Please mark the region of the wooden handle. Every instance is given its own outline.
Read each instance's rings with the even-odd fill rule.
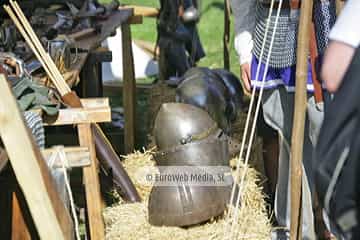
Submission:
[[[85,29],[75,33],[69,35],[69,38],[73,40],[77,41],[89,36],[93,35],[96,31],[94,28],[88,28],[86,29]]]
[[[119,8],[120,9],[124,9],[133,8],[134,10],[134,14],[135,16],[138,15],[146,17],[157,17],[159,14],[159,9],[155,8],[142,6],[132,5],[127,5]]]

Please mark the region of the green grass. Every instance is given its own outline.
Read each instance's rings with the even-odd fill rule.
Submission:
[[[223,44],[224,20],[224,0],[202,0],[201,3],[202,17],[198,26],[200,37],[206,53],[206,57],[200,61],[198,65],[206,67],[215,68],[223,67]],[[144,18],[143,24],[139,25],[132,25],[132,33],[133,39],[139,39],[149,41],[154,43],[156,40],[156,19],[152,18]],[[234,50],[233,43],[234,34],[233,31],[233,23],[231,29],[231,71],[239,76],[240,67]],[[154,7],[159,7],[159,0],[122,0],[121,3],[126,4],[138,5]],[[106,2],[110,0],[102,0]]]

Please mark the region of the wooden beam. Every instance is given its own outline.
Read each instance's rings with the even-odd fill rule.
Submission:
[[[131,33],[130,24],[123,24],[121,28],[122,32],[122,38],[123,60],[123,71],[124,69],[123,78],[123,100],[125,123],[124,129],[125,145],[125,154],[130,153],[134,151],[135,145],[135,125],[136,103],[136,86],[134,68],[132,46]]]
[[[89,148],[91,162],[90,166],[83,168],[83,179],[85,188],[87,207],[89,225],[90,239],[105,239],[105,230],[104,223],[102,215],[102,200],[101,196],[99,180],[98,171],[98,165],[96,157],[95,147],[94,142],[94,138],[92,133],[90,124],[79,124],[78,127],[79,141],[81,146]]]
[[[19,184],[23,192],[39,235],[41,239],[72,239],[73,235],[72,224],[71,218],[60,197],[56,191],[56,187],[44,160],[31,135],[23,120],[23,117],[18,109],[17,103],[15,99],[4,75],[0,75],[0,134],[9,157],[12,166]]]
[[[87,99],[80,99],[81,102],[83,107],[86,108],[90,108],[88,109],[95,108],[102,108],[109,107],[109,98],[89,98]]]
[[[90,156],[89,149],[85,147],[65,147],[64,150],[67,158],[68,164],[67,162],[67,167],[72,168],[79,167],[83,167],[90,166]],[[48,160],[56,150],[53,148],[49,148],[51,149],[46,149],[42,151],[42,154],[44,158]],[[54,167],[56,168],[60,168],[62,167],[62,163],[59,158],[55,160]]]
[[[90,123],[96,122],[98,123],[103,122],[107,122],[111,121],[111,112],[110,107],[100,107],[98,108],[75,108],[61,109],[56,120],[51,122],[45,122],[49,120],[48,119],[44,119],[44,125],[47,126],[71,125],[77,124]]]
[[[126,6],[122,6],[118,9],[124,9],[133,8],[134,10],[134,14],[135,16],[138,15],[145,17],[157,17],[159,14],[159,9],[151,7],[142,6],[134,5],[124,5]]]

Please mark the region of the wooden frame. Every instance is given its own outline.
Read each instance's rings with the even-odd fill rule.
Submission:
[[[67,147],[69,148],[64,148],[64,151],[66,155],[67,159],[68,162],[66,167],[71,168],[83,167],[87,167],[91,165],[89,148],[85,147]],[[52,148],[50,149],[46,149],[42,151],[42,154],[45,159],[49,159],[51,156],[55,151],[56,150]],[[57,159],[56,161],[55,159],[54,167],[56,168],[60,168],[62,167],[62,163]]]
[[[36,146],[29,132],[28,128],[24,125],[23,117],[18,109],[16,101],[4,75],[0,75],[0,134],[14,171],[19,184],[23,192],[36,227],[41,239],[72,239],[73,235],[71,218],[55,189],[55,185],[44,160],[39,150]]]
[[[74,158],[72,164],[87,164],[83,159],[82,163],[76,162],[81,159],[81,155],[88,152],[90,160],[90,165],[83,165],[83,181],[85,188],[87,207],[90,239],[105,239],[105,227],[102,214],[102,209],[103,207],[98,172],[98,163],[95,150],[94,139],[91,128],[91,123],[102,122],[107,122],[111,121],[111,110],[109,106],[109,100],[106,98],[97,98],[93,99],[81,99],[84,108],[75,108],[60,110],[58,119],[47,126],[71,125],[76,124],[78,129],[79,141],[81,148],[75,149],[67,149],[69,154],[73,154],[75,159]]]
[[[48,149],[41,152],[36,146],[26,126],[23,121],[23,117],[17,108],[17,104],[15,99],[4,75],[0,75],[0,135],[4,143],[5,147],[19,184],[21,188],[28,206],[37,231],[41,239],[73,239],[73,227],[71,218],[68,211],[65,208],[58,194],[55,190],[55,185],[43,158],[49,158],[55,149]],[[98,173],[98,166],[95,154],[95,150],[94,141],[90,125],[97,120],[103,122],[111,120],[111,113],[108,99],[93,99],[89,100],[81,100],[85,107],[80,109],[61,110],[59,116],[62,117],[53,124],[48,126],[72,124],[78,124],[79,140],[81,147],[65,148],[65,153],[68,157],[70,167],[83,167],[90,235],[91,239],[104,239],[105,235],[105,228],[102,215],[102,201]],[[13,194],[13,235],[12,239],[30,239],[31,235],[26,225],[17,194]],[[59,162],[54,164],[58,167],[62,166]]]

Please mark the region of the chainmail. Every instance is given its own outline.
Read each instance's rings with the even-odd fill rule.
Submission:
[[[318,51],[321,56],[324,52],[328,44],[329,39],[328,38],[331,29],[335,23],[336,19],[336,2],[334,1],[316,1],[315,3],[313,17],[315,25],[316,35],[318,46]]]
[[[28,111],[24,112],[24,117],[26,124],[30,130],[33,136],[36,143],[40,149],[43,149],[45,146],[45,133],[42,119],[40,115],[41,114],[39,114],[35,112]]]
[[[279,68],[285,68],[296,64],[297,32],[298,30],[298,15],[296,18],[290,17],[290,9],[282,9],[278,21],[277,29],[271,54],[269,64],[270,67]],[[328,42],[328,36],[331,28],[335,21],[335,16],[336,7],[334,1],[324,0],[319,0],[315,2],[314,9],[314,20],[316,29],[319,54],[324,52]],[[267,3],[267,0],[260,0],[257,5],[256,12],[256,23],[254,33],[254,46],[253,53],[259,60],[261,51],[262,43],[264,38],[266,26],[266,20],[270,9],[261,3]],[[270,21],[268,34],[265,40],[265,46],[262,63],[265,63],[268,57],[272,35],[273,35],[277,10],[274,7]]]
[[[279,16],[277,28],[275,35],[272,53],[270,57],[269,66],[277,68],[282,68],[290,66],[296,63],[296,36],[298,25],[298,21],[294,21],[290,22],[290,9],[282,9]],[[264,38],[266,26],[266,20],[269,12],[269,8],[262,5],[258,3],[256,13],[256,22],[254,34],[254,48],[253,52],[258,59],[260,58],[262,43]],[[269,29],[267,36],[265,40],[265,47],[263,57],[263,62],[265,62],[268,57],[271,41],[272,36],[274,31],[276,15],[277,9],[274,9],[270,18]]]

